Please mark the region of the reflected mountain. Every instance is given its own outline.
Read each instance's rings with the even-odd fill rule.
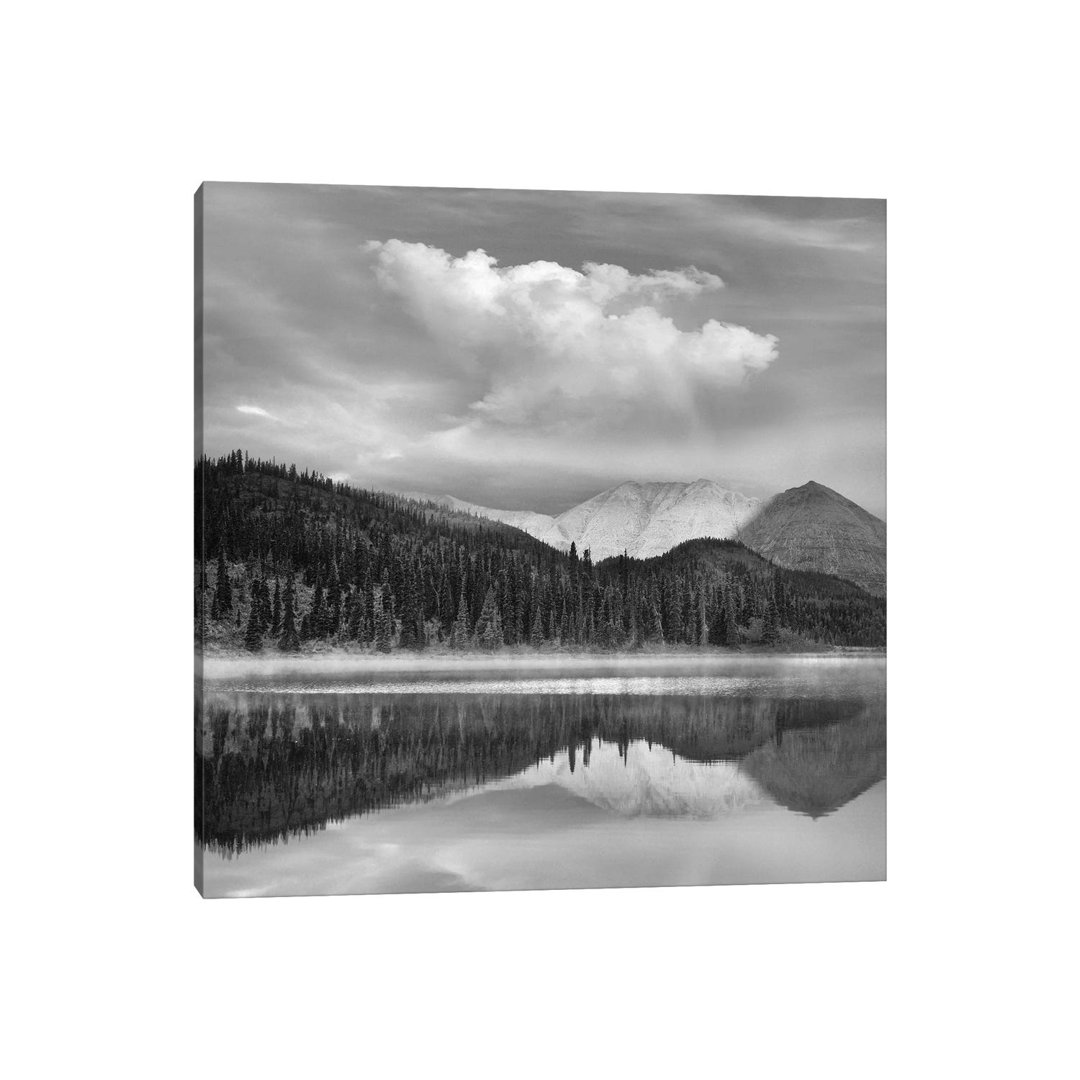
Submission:
[[[553,761],[544,761],[522,773],[487,786],[484,791],[517,791],[553,786],[606,811],[625,818],[644,817],[711,819],[736,811],[744,810],[768,801],[760,785],[734,762],[699,763],[680,758],[667,748],[637,740],[621,751],[617,745],[596,740],[589,748],[588,767],[572,768],[569,750],[559,753]]]
[[[885,775],[884,704],[829,698],[475,694],[262,694],[220,692],[196,704],[196,835],[208,849],[227,855],[313,832],[357,815],[437,799],[454,800],[476,791],[556,785],[608,812],[622,816],[711,818],[772,801],[815,818],[839,808]]]
[[[777,738],[749,754],[740,765],[747,774],[757,780],[775,801],[791,810],[817,818],[831,812],[866,791],[886,775],[886,739],[884,714],[876,710],[868,709],[851,722],[818,729],[778,732]]]

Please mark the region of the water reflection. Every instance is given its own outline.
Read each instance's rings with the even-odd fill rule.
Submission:
[[[775,692],[704,694],[642,692],[599,693],[471,692],[450,693],[302,693],[236,690],[209,693],[196,711],[196,834],[206,848],[226,857],[324,829],[330,824],[386,809],[444,800],[449,804],[478,789],[493,793],[559,788],[601,810],[622,817],[712,819],[768,802],[813,818],[830,814],[885,776],[884,702],[876,693],[821,693],[811,697]]]

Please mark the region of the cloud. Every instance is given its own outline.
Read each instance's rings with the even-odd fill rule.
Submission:
[[[483,505],[557,513],[626,479],[689,480],[703,475],[750,494],[767,494],[816,478],[880,515],[884,509],[885,206],[875,201],[632,194],[213,184],[206,189],[204,271],[204,414],[206,450],[215,455],[241,446],[253,454],[352,477],[362,487],[445,492]],[[691,363],[659,364],[637,337],[631,359],[617,366],[612,341],[593,352],[600,319],[576,350],[554,351],[544,299],[555,283],[525,285],[525,271],[546,278],[565,276],[570,299],[623,318],[644,307],[698,336],[710,320],[780,337],[781,356],[761,368],[720,364],[723,377],[705,376]],[[447,295],[462,274],[456,258],[479,249],[499,257],[498,265],[482,254],[476,278],[494,282],[491,314],[478,318],[476,297]],[[434,259],[411,266],[390,239],[411,240]],[[238,411],[237,402],[270,415]]]
[[[744,233],[759,241],[773,244],[860,254],[878,251],[880,241],[874,223],[862,218],[792,220],[765,213],[744,212],[732,221],[733,231]]]
[[[709,317],[697,329],[681,330],[672,315],[724,289],[720,277],[693,267],[636,274],[621,266],[587,262],[580,271],[546,260],[504,267],[480,248],[456,258],[438,247],[393,239],[368,243],[367,251],[375,257],[375,274],[382,289],[394,297],[444,351],[446,362],[468,377],[477,390],[469,411],[471,421],[517,427],[554,427],[586,418],[599,422],[616,417],[623,422],[636,413],[693,415],[697,399],[739,386],[751,374],[765,369],[777,356],[777,338]]]
[[[245,414],[258,416],[272,420],[277,419],[264,409],[258,406],[252,405],[237,405],[236,410]]]

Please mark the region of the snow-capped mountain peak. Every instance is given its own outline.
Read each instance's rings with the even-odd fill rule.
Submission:
[[[685,541],[701,537],[728,538],[737,536],[743,524],[758,510],[759,500],[722,487],[713,480],[701,479],[691,482],[626,482],[602,492],[556,517],[530,511],[494,509],[467,503],[449,496],[437,497],[409,494],[517,527],[552,546],[564,550],[573,542],[580,553],[588,549],[594,562],[626,552],[633,557],[647,558],[659,555]]]
[[[579,550],[590,549],[595,560],[627,551],[631,556],[646,558],[662,554],[686,540],[703,537],[726,538],[736,536],[742,525],[758,508],[758,500],[724,488],[713,481],[700,479],[692,483],[670,482],[628,482],[602,493],[559,516],[555,521],[563,532],[575,540]]]

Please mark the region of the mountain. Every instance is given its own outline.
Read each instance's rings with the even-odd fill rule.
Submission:
[[[429,502],[449,510],[506,524],[518,529],[560,551],[568,551],[571,541],[558,526],[554,517],[529,510],[503,510],[470,503],[452,496],[430,494],[418,492],[399,492],[402,497],[424,502]]]
[[[834,812],[883,779],[887,773],[884,706],[863,708],[854,718],[822,727],[776,733],[737,761],[700,762],[676,755],[666,744],[638,739],[621,745],[595,737],[585,748],[571,746],[504,780],[488,785],[488,790],[516,790],[555,785],[607,812],[623,817],[695,818],[709,821],[773,801],[797,813],[817,818]],[[451,799],[468,798],[473,792],[452,793]]]
[[[885,601],[838,577],[782,568],[732,539],[695,538],[647,560],[618,557],[589,564],[504,523],[391,494],[354,488],[309,471],[251,457],[238,450],[218,459],[199,458],[195,478],[195,629],[201,649],[214,651],[275,649],[285,653],[338,647],[386,652],[429,647],[496,650],[504,646],[563,650],[735,646],[751,644],[878,646],[885,642]],[[586,517],[582,536],[613,508],[605,503]],[[625,510],[625,498],[610,500]]]
[[[628,482],[603,492],[555,517],[527,510],[504,510],[477,505],[449,496],[403,493],[405,497],[431,502],[452,511],[500,522],[521,530],[560,551],[567,551],[573,542],[580,554],[589,549],[594,563],[627,552],[632,558],[647,559],[661,555],[692,539],[735,539],[784,568],[831,574],[853,582],[875,595],[886,595],[886,524],[834,490],[812,481],[763,501],[725,488],[713,481],[700,479],[692,483],[664,482]]]
[[[711,820],[767,802],[760,785],[735,762],[701,763],[678,758],[665,746],[636,739],[623,746],[597,738],[590,741],[584,760],[574,761],[582,749],[563,750],[517,774],[488,786],[487,790],[520,790],[555,785],[607,812],[622,817],[693,818]]]
[[[886,776],[886,739],[884,702],[877,706],[867,708],[857,720],[825,727],[782,733],[782,737],[762,744],[740,762],[740,770],[757,781],[774,800],[789,809],[816,818],[829,813],[850,801]]]
[[[746,696],[715,694],[563,694],[554,710],[545,695],[457,694],[450,725],[439,694],[349,694],[337,699],[316,695],[274,695],[259,724],[233,691],[224,688],[196,697],[196,828],[201,840],[216,850],[236,853],[381,809],[436,800],[462,806],[484,788],[486,798],[506,792],[559,792],[582,805],[616,816],[713,819],[773,802],[814,817],[832,812],[882,779],[886,772],[884,688],[874,678],[849,700],[809,688]],[[547,813],[572,804],[546,802]]]
[[[760,509],[760,500],[726,489],[711,480],[700,479],[692,483],[664,482],[640,483],[628,482],[602,492],[556,517],[528,511],[507,511],[470,504],[452,497],[405,493],[410,497],[511,525],[560,550],[567,550],[573,541],[580,553],[588,549],[594,562],[626,552],[632,557],[644,559],[657,556],[688,540],[707,537],[725,539],[739,536],[742,525]]]
[[[576,542],[579,552],[589,548],[595,561],[626,552],[632,557],[644,559],[659,555],[688,540],[706,537],[726,539],[738,536],[741,525],[759,509],[759,500],[729,490],[712,481],[700,479],[692,483],[626,483],[602,493],[559,516],[555,522],[563,532]]]
[[[886,591],[886,523],[831,489],[812,481],[775,496],[762,507],[755,517],[743,526],[740,535],[742,542],[782,567],[832,574],[853,582],[875,595],[884,596]]]

